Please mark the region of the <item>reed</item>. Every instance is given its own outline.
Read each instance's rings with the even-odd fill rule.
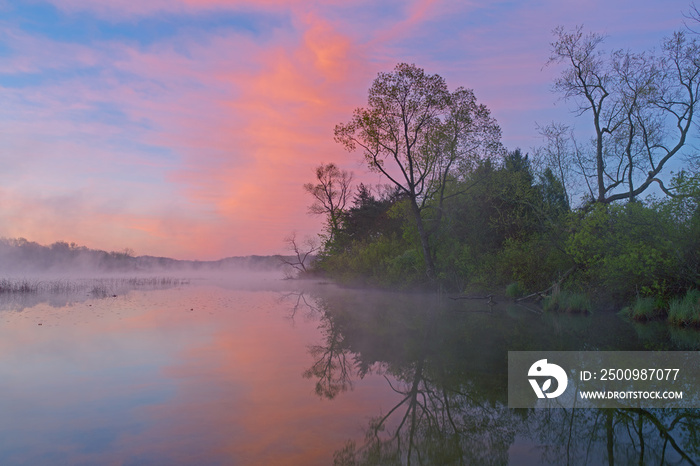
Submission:
[[[150,289],[169,288],[189,284],[189,279],[174,277],[154,277],[110,277],[83,279],[61,279],[33,280],[25,278],[0,278],[0,294],[27,294],[31,293],[40,294],[46,293],[51,294],[73,294],[86,293],[92,296],[99,297],[112,296],[133,289]]]
[[[622,309],[619,314],[630,318],[637,321],[645,321],[652,320],[659,317],[660,312],[654,298],[650,297],[638,297],[631,305]]]
[[[29,280],[25,279],[18,279],[16,280],[12,279],[4,278],[0,280],[0,293],[34,293],[38,292],[38,282],[33,282]]]
[[[691,326],[696,327],[700,326],[700,290],[696,290],[688,290],[685,296],[681,298],[677,298],[671,301],[669,305],[668,318],[668,322],[677,326]]]

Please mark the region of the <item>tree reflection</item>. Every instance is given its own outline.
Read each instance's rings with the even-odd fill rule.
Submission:
[[[320,327],[324,336],[322,344],[310,346],[308,351],[315,358],[311,368],[304,372],[304,377],[316,379],[316,393],[330,399],[352,387],[352,377],[356,374],[361,377],[380,360],[373,358],[378,352],[383,353],[387,373],[385,377],[390,388],[401,396],[401,400],[384,415],[372,419],[368,428],[364,445],[359,447],[350,441],[336,456],[336,464],[505,464],[508,460],[508,449],[516,433],[514,415],[490,397],[476,396],[472,393],[474,383],[462,383],[462,371],[441,346],[445,340],[436,338],[437,324],[435,314],[427,312],[412,313],[403,311],[399,323],[388,328],[378,325],[388,316],[374,315],[371,322],[359,322],[349,314],[335,312],[330,301],[318,301],[323,311],[320,320]],[[391,306],[385,306],[386,312],[392,312]],[[375,333],[375,338],[368,338],[368,333]],[[364,350],[355,353],[361,346]]]
[[[524,329],[520,315],[510,321],[508,314],[458,313],[421,306],[413,296],[404,300],[396,296],[382,297],[371,305],[344,297],[326,296],[316,301],[323,342],[308,348],[315,361],[303,376],[316,381],[316,394],[331,399],[351,388],[354,377],[362,377],[380,364],[389,389],[398,394],[398,401],[387,411],[369,420],[363,442],[349,441],[334,455],[336,465],[451,464],[472,464],[495,465],[514,463],[525,457],[532,463],[551,464],[697,464],[700,453],[700,414],[699,410],[591,409],[507,409],[507,349],[525,350],[544,344],[554,349],[576,349],[565,321],[556,321],[557,332],[550,328]],[[605,335],[598,341],[590,339],[584,343],[590,347],[606,347]],[[552,326],[551,321],[540,319],[536,325]]]
[[[425,326],[423,336],[418,344],[417,358],[402,366],[389,367],[396,381],[384,376],[392,390],[402,396],[401,400],[384,415],[372,419],[366,432],[365,444],[359,447],[353,442],[348,442],[345,448],[335,454],[335,465],[376,464],[506,464],[508,460],[508,449],[515,436],[517,423],[514,415],[502,406],[475,397],[470,383],[456,384],[446,369],[446,362],[441,356],[442,352],[435,352],[435,322],[432,314]]]
[[[635,409],[549,409],[531,412],[527,419],[527,430],[539,444],[543,464],[607,464],[611,465],[652,464],[697,464],[698,452],[698,420],[700,416],[696,410],[680,409],[655,410]]]
[[[335,455],[335,464],[342,465],[370,464],[508,464],[508,450],[515,437],[517,420],[513,414],[506,409],[491,406],[487,403],[479,403],[466,393],[456,392],[449,393],[447,388],[433,385],[427,379],[416,376],[415,386],[411,386],[401,401],[384,416],[372,419],[366,433],[365,443],[360,447],[351,441]],[[396,417],[398,424],[390,428],[392,417]]]
[[[349,352],[344,343],[344,337],[337,322],[327,314],[322,314],[320,328],[324,338],[323,344],[309,346],[309,352],[314,359],[312,366],[303,373],[304,378],[316,378],[315,393],[325,398],[332,399],[340,393],[352,388],[353,361],[349,360]]]
[[[289,315],[287,316],[292,322],[296,317],[298,312],[305,311],[304,318],[310,318],[316,316],[322,313],[322,311],[315,303],[313,298],[307,298],[305,291],[295,291],[291,292],[281,293],[278,299],[280,303],[286,302],[291,303],[291,307],[289,309]]]

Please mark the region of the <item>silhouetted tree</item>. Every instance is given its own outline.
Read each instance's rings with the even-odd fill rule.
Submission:
[[[299,241],[296,236],[296,232],[293,232],[285,238],[284,242],[286,243],[288,250],[294,254],[290,257],[280,256],[280,261],[298,272],[305,273],[309,272],[307,266],[308,266],[313,258],[314,254],[320,249],[312,238],[306,238],[302,241]]]
[[[419,235],[427,273],[432,279],[435,275],[434,253],[422,213],[432,200],[440,204],[448,179],[460,171],[469,171],[477,160],[499,147],[500,129],[485,106],[477,104],[473,91],[462,88],[450,93],[444,79],[438,75],[429,75],[414,65],[402,63],[396,66],[393,72],[379,74],[369,89],[367,108],[356,108],[350,123],[336,125],[334,139],[350,151],[361,150],[371,170],[379,172],[402,191],[409,200],[412,214]]]
[[[351,185],[353,174],[345,170],[341,170],[333,163],[319,165],[315,170],[316,178],[316,183],[308,183],[304,185],[304,190],[313,197],[314,201],[309,208],[309,212],[316,215],[326,215],[327,228],[328,234],[328,241],[332,242],[340,228],[342,215],[345,210],[351,191]]]
[[[594,33],[585,34],[581,26],[570,32],[559,26],[554,32],[555,38],[549,63],[565,64],[561,74],[554,84],[554,89],[577,104],[577,113],[590,115],[594,132],[592,148],[579,147],[575,160],[588,183],[590,195],[596,201],[605,204],[624,199],[633,200],[647,189],[655,181],[667,192],[659,177],[670,160],[678,156],[685,145],[694,121],[700,93],[700,44],[694,39],[689,39],[685,32],[677,32],[662,42],[662,55],[618,50],[606,55],[599,49],[605,37]]]

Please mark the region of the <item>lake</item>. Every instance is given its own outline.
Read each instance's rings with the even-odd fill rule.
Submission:
[[[521,350],[699,350],[700,336],[697,331],[673,329],[661,324],[633,324],[607,313],[579,316],[542,313],[536,306],[501,303],[491,306],[480,300],[451,300],[444,296],[343,289],[331,284],[284,280],[262,274],[256,277],[168,282],[167,286],[141,287],[97,294],[80,289],[65,293],[0,296],[0,464],[248,465],[407,464],[694,464],[700,462],[699,410],[657,410],[591,409],[515,410],[507,408],[507,351]]]

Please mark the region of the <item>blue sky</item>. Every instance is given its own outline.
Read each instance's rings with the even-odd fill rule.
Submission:
[[[349,154],[333,141],[333,126],[348,120],[354,108],[365,104],[367,90],[378,72],[391,70],[397,62],[414,63],[445,78],[450,88],[472,87],[479,101],[487,105],[502,128],[504,145],[530,151],[540,143],[535,123],[570,121],[585,129],[588,120],[574,120],[568,105],[550,91],[557,67],[546,67],[553,27],[583,24],[589,30],[608,34],[607,48],[649,49],[682,24],[687,1],[614,1],[570,2],[549,0],[510,2],[420,0],[377,2],[270,0],[154,0],[149,2],[72,0],[38,1],[0,0],[0,163],[0,236],[25,238],[42,243],[63,240],[110,251],[130,247],[138,253],[207,260],[233,255],[283,253],[283,238],[295,230],[300,236],[317,234],[321,221],[306,214],[309,202],[302,189],[318,164],[331,161],[356,172],[357,178],[373,184],[382,180],[365,172],[360,154]]]

